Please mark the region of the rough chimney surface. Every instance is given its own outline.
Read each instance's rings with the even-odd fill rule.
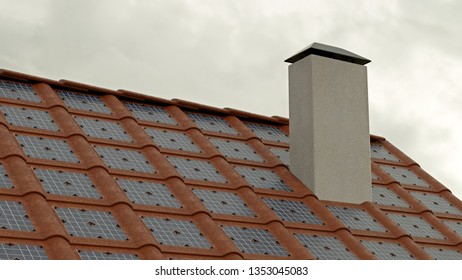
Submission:
[[[289,68],[290,128],[290,167],[293,173],[321,199],[326,200],[353,203],[360,203],[371,200],[372,193],[371,184],[370,143],[368,108],[367,70],[363,63],[354,62],[352,57],[358,57],[368,62],[368,60],[347,51],[337,48],[316,43],[286,61],[292,62]],[[317,55],[320,45],[323,49],[324,54]],[[347,54],[351,59],[340,59]]]

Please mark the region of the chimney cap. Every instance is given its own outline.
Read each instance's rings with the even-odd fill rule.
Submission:
[[[294,63],[312,54],[339,60],[350,62],[355,64],[364,65],[372,61],[368,59],[348,51],[340,48],[314,42],[306,48],[289,58],[285,60],[285,62]]]

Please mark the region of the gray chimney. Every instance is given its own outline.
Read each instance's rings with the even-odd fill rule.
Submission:
[[[368,107],[367,70],[365,66],[370,60],[339,48],[317,43],[314,43],[285,61],[291,63],[289,68],[290,150],[290,169],[304,184],[310,188],[319,199],[324,200],[354,203],[360,203],[371,200],[372,195],[371,182],[370,143]]]

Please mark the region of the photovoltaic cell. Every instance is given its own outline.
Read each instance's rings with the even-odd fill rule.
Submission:
[[[142,172],[151,173],[155,173],[156,171],[154,168],[147,160],[141,152],[133,150],[124,149],[108,147],[98,146],[94,145],[96,151],[103,160],[106,165],[110,168]]]
[[[386,232],[387,230],[380,224],[367,212],[363,209],[330,206],[326,206],[337,218],[349,228],[353,229],[373,231]]]
[[[439,194],[435,194],[427,193],[423,192],[409,191],[414,197],[434,212],[440,213],[444,213],[461,215],[462,213],[460,210],[455,207]]]
[[[380,169],[381,168],[390,175],[401,184],[412,185],[424,187],[431,188],[431,186],[421,178],[414,173],[411,169],[407,168],[394,166],[380,165]]]
[[[388,160],[392,161],[399,162],[400,160],[379,143],[371,143],[370,149],[371,151],[371,156],[372,158]]]
[[[178,125],[177,121],[173,119],[169,113],[163,107],[148,105],[143,105],[135,103],[125,102],[127,109],[133,114],[135,118],[140,120],[153,122],[174,125]]]
[[[323,222],[317,217],[315,213],[310,210],[303,202],[299,201],[287,200],[277,199],[263,198],[264,202],[284,221],[304,223],[311,224],[323,224]]]
[[[200,153],[201,151],[200,149],[187,134],[183,133],[160,129],[145,128],[146,133],[151,137],[158,147],[162,148],[193,152]]]
[[[273,236],[271,233],[266,230],[255,228],[251,228],[232,226],[222,226],[223,229],[228,236],[236,245],[243,253],[254,254],[274,255],[281,256],[289,256],[289,254],[279,243]]]
[[[34,227],[30,221],[26,212],[20,202],[12,201],[0,201],[0,230],[3,229],[14,230],[33,231]]]
[[[78,163],[79,161],[74,154],[72,150],[65,140],[60,140],[40,137],[24,135],[16,135],[16,138],[20,144],[27,157],[39,158],[43,159],[61,161],[74,163]]]
[[[245,122],[245,125],[255,133],[261,139],[270,141],[287,143],[289,142],[289,138],[288,137],[280,128],[276,126],[257,123]]]
[[[70,172],[66,171],[35,168],[33,168],[42,185],[47,192],[48,193],[67,196],[83,197],[94,198],[102,198],[100,193],[97,190],[90,179],[86,174],[82,173]]]
[[[431,238],[440,239],[446,239],[440,232],[433,228],[433,226],[426,221],[421,217],[409,215],[399,214],[395,214],[385,213],[390,218],[405,231],[409,233],[411,236]]]
[[[0,105],[0,111],[2,111],[10,125],[22,127],[34,128],[39,129],[55,131],[59,131],[60,130],[56,125],[54,121],[50,115],[45,111],[31,109],[11,106]]]
[[[236,141],[217,139],[219,138],[208,138],[216,148],[226,157],[246,160],[250,160],[260,162],[264,162],[264,159],[254,150],[247,143]]]
[[[196,227],[192,221],[153,217],[143,217],[143,220],[160,244],[170,246],[179,246],[199,248],[213,248],[210,244],[197,227]]]
[[[35,92],[31,85],[0,80],[0,98],[5,98],[12,99],[42,103],[41,99],[39,97]]]
[[[201,201],[211,213],[226,214],[232,215],[249,216],[256,216],[254,212],[248,207],[236,193],[225,192],[208,190],[198,189],[194,189],[193,192]]]
[[[120,253],[105,252],[95,251],[89,251],[79,250],[79,254],[82,260],[137,260],[139,259],[137,255],[132,254]]]
[[[462,260],[462,254],[460,250],[454,249],[456,250],[449,249],[430,247],[422,247],[425,251],[428,254],[435,260]]]
[[[65,91],[58,91],[58,93],[68,108],[73,109],[81,110],[85,111],[94,112],[106,114],[112,114],[112,113],[101,99],[99,96],[91,95],[80,93],[76,93]]]
[[[187,158],[183,158],[168,156],[167,158],[172,165],[176,168],[182,177],[186,179],[208,181],[224,183],[228,182],[225,179],[216,169],[211,163],[207,161],[197,160]]]
[[[216,116],[206,115],[191,113],[187,113],[188,116],[201,130],[206,131],[218,132],[228,134],[235,135],[239,135],[238,131],[234,129],[231,125],[228,124],[224,118]]]
[[[47,260],[48,257],[44,250],[42,246],[38,246],[23,244],[0,243],[0,260]]]
[[[462,222],[458,221],[446,220],[442,220],[443,223],[451,229],[452,229],[454,233],[456,233],[460,236],[462,236]]]
[[[132,142],[133,140],[127,133],[120,125],[119,123],[97,119],[79,117],[75,117],[76,122],[77,122],[87,136],[92,137],[113,140],[128,142]]]
[[[411,208],[411,206],[397,195],[396,193],[389,188],[388,187],[372,186],[373,203],[381,205],[386,205],[400,207]]]
[[[308,250],[316,259],[323,260],[354,260],[358,258],[339,240],[335,237],[327,236],[320,236],[308,234],[301,234],[297,233],[295,236]]]
[[[71,208],[55,208],[55,209],[70,235],[76,237],[97,238],[104,239],[123,240],[127,239],[126,235],[122,231],[110,212],[106,212]]]
[[[377,257],[377,259],[384,260],[411,260],[416,258],[407,250],[398,243],[387,242],[381,241],[377,241],[361,240],[361,242],[371,253]]]
[[[10,179],[5,169],[1,163],[0,164],[0,188],[14,188],[13,184]]]
[[[289,148],[279,148],[267,146],[273,154],[277,156],[285,165],[289,166],[290,164],[290,152]]]
[[[165,207],[180,208],[181,204],[177,201],[173,195],[165,185],[165,184],[156,183],[122,179],[117,179],[117,182],[122,189],[133,203],[147,205],[161,206]]]
[[[246,167],[242,166],[235,166],[235,170],[244,178],[255,188],[260,188],[278,190],[292,192],[289,186],[287,186],[279,176],[272,171],[263,169]]]

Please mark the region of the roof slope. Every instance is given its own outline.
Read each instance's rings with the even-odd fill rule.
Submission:
[[[412,160],[383,138],[371,136],[374,203],[346,204],[319,200],[291,174],[288,168],[288,120],[280,117],[263,117],[231,109],[218,109],[179,100],[164,100],[126,91],[113,91],[67,81],[54,81],[4,70],[0,70],[0,196],[0,259],[301,259],[462,259],[462,203],[446,188],[426,173]]]

